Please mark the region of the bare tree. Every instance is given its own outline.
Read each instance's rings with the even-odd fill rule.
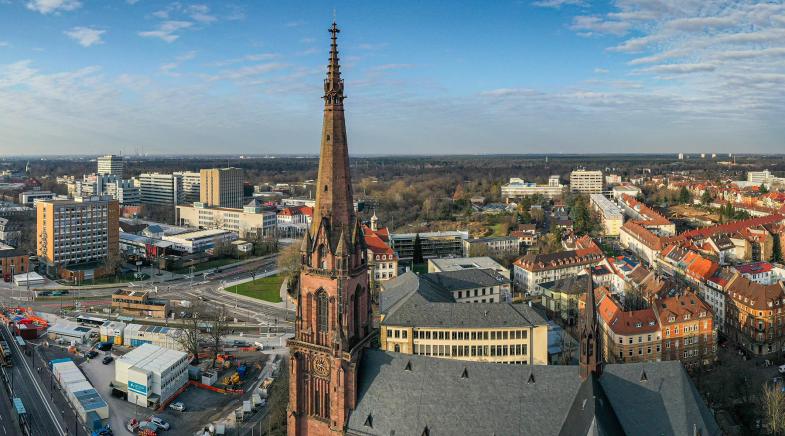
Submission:
[[[183,319],[180,336],[177,339],[177,341],[184,351],[193,355],[195,362],[198,362],[201,341],[205,336],[200,326],[201,320],[201,313],[204,307],[195,300],[191,300],[190,308],[191,310],[191,316]]]
[[[785,433],[785,392],[783,392],[783,387],[781,383],[771,384],[773,383],[766,383],[763,388],[762,399],[766,420],[771,434],[778,435]]]
[[[228,334],[229,330],[230,315],[225,305],[221,305],[220,307],[212,309],[210,314],[204,317],[205,323],[207,325],[208,329],[207,335],[210,347],[213,353],[213,359],[212,366],[214,366],[218,355],[222,350],[223,338]]]
[[[563,365],[571,365],[572,361],[573,354],[575,350],[575,346],[574,342],[567,332],[562,328],[561,335],[561,347],[562,349],[560,363]]]
[[[301,259],[299,249],[297,244],[292,244],[280,251],[277,261],[277,265],[281,275],[287,280],[288,280],[291,286],[293,279],[296,279],[299,274],[301,266]]]

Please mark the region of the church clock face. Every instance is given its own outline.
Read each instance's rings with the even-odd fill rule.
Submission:
[[[329,374],[329,362],[325,357],[319,356],[314,359],[313,364],[313,370],[316,375],[323,377],[327,377]]]

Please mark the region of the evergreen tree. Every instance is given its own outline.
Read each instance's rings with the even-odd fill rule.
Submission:
[[[705,189],[703,193],[701,198],[701,202],[703,205],[707,205],[711,203],[713,199],[708,189]]]
[[[690,203],[691,199],[691,197],[690,193],[685,186],[683,186],[680,191],[678,201],[685,204]]]
[[[418,232],[414,240],[413,251],[413,257],[412,261],[414,265],[422,264],[424,261],[422,251],[422,244],[421,239]]]

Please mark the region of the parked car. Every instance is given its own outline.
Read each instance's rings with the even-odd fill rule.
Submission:
[[[784,374],[785,374],[785,365],[780,365],[778,368],[778,372]]]
[[[107,356],[106,356],[102,359],[102,363],[105,365],[109,364],[110,363],[114,360],[113,356],[109,355]]]
[[[87,358],[92,359],[98,356],[100,354],[95,350],[89,350],[85,355]]]
[[[164,430],[165,431],[170,429],[170,424],[159,417],[155,416],[152,416],[149,421],[159,428]]]
[[[169,408],[177,411],[181,412],[185,411],[185,407],[183,403],[181,402],[174,402],[169,405]]]

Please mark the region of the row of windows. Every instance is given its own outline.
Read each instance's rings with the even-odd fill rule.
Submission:
[[[463,298],[467,298],[472,297],[472,290],[473,292],[473,296],[476,297],[481,295],[484,296],[486,295],[486,288],[467,290],[464,296],[463,291],[457,291],[457,299]],[[493,295],[495,288],[487,288],[488,295]],[[481,290],[481,294],[479,293]]]
[[[648,333],[646,341],[651,343],[652,339],[652,335]],[[642,344],[643,340],[643,336],[637,336],[637,342]],[[628,340],[628,344],[633,344],[634,340],[634,338],[629,336]],[[618,342],[619,340],[619,344],[623,344],[623,337],[619,337]],[[659,340],[659,336],[655,339]]]
[[[414,339],[454,340],[499,340],[522,339],[527,339],[528,335],[528,330],[498,331],[448,331],[414,330],[413,335]]]
[[[646,347],[646,354],[649,355],[652,353],[652,346],[650,345]],[[637,350],[637,354],[639,355],[643,355],[643,347],[638,347]],[[634,349],[630,348],[628,351],[628,356],[631,357],[634,355]],[[656,344],[656,353],[660,353],[661,349],[661,348],[660,344]],[[619,358],[623,358],[623,351],[619,351]]]
[[[420,344],[414,344],[414,354],[431,356],[460,357],[479,357],[490,356],[494,357],[515,356],[526,356],[528,351],[527,344],[501,345],[470,346],[468,345],[460,346]]]

